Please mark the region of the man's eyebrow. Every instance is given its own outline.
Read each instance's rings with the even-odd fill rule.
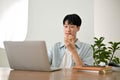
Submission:
[[[70,24],[67,25],[74,26],[76,25]]]

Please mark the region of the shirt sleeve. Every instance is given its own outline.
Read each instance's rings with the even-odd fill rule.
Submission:
[[[93,51],[91,46],[89,46],[91,45],[87,46],[85,52],[84,50],[84,55],[82,59],[83,59],[83,63],[86,65],[93,65],[94,60],[93,57]]]

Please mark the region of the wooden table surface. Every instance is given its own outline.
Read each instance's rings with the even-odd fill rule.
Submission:
[[[49,72],[32,71],[24,71],[16,70],[12,70],[8,68],[0,68],[0,80],[120,80],[120,71],[116,72],[112,72],[105,74],[99,74],[98,72],[86,71],[79,71],[72,69],[64,69],[59,71]]]

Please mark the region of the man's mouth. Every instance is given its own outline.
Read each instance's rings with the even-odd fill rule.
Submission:
[[[66,33],[66,35],[71,35],[71,33]]]

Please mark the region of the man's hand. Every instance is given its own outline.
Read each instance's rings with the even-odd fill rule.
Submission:
[[[69,37],[64,37],[64,40],[66,48],[71,52],[74,52],[72,51],[76,50],[74,42],[75,42],[72,35],[67,36]]]
[[[74,62],[75,60],[75,65],[78,66],[83,66],[83,63],[78,54],[77,50],[75,46],[75,40],[72,35],[68,35],[70,36],[64,38],[65,45],[66,47],[71,53],[73,57]]]

